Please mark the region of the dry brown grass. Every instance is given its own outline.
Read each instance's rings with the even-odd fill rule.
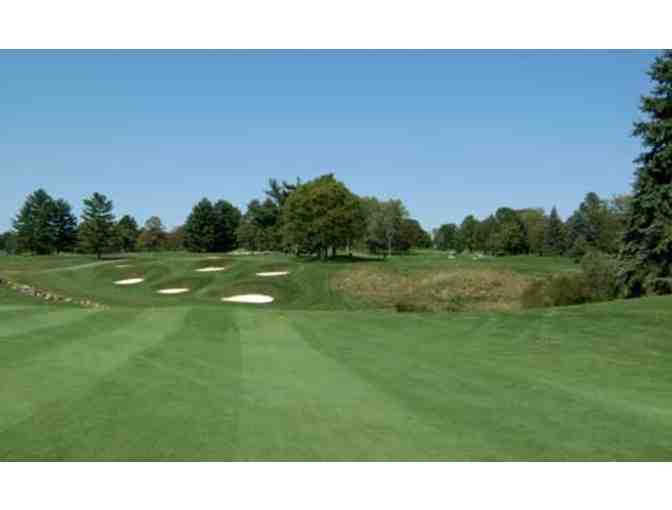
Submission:
[[[351,270],[340,272],[333,276],[332,284],[335,288],[346,293],[367,299],[385,307],[395,307],[410,311],[506,310],[518,308],[521,294],[530,282],[529,278],[511,272],[491,270],[465,270],[417,271],[407,274],[376,268],[356,268]]]

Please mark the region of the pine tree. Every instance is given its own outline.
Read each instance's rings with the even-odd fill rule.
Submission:
[[[619,257],[619,271],[624,295],[634,297],[647,293],[672,293],[672,50],[667,50],[654,61],[649,73],[654,85],[650,95],[642,97],[640,109],[648,118],[635,123],[633,135],[640,137],[645,150],[636,161],[637,167],[631,205],[622,247]]]
[[[220,252],[224,252],[232,250],[236,247],[236,232],[241,221],[241,213],[239,209],[228,202],[224,200],[219,200],[213,205],[213,209],[215,220],[215,232],[214,251]]]
[[[113,247],[115,243],[115,227],[114,216],[112,212],[113,206],[113,202],[108,200],[106,196],[95,192],[90,198],[84,200],[84,210],[82,214],[82,221],[79,232],[79,238],[82,249],[86,252],[95,253],[99,260],[105,251]]]
[[[55,242],[55,248],[57,253],[65,251],[71,251],[75,248],[77,240],[77,220],[72,211],[70,204],[66,201],[62,199],[58,199],[55,203],[54,212]]]
[[[210,252],[215,250],[215,212],[212,204],[207,198],[203,198],[200,202],[195,205],[184,226],[184,244],[186,249],[193,252]]]
[[[27,197],[20,211],[14,220],[13,225],[16,232],[19,251],[27,251],[33,254],[48,254],[54,251],[56,242],[57,232],[55,221],[55,203],[51,196],[43,189],[38,189]]]
[[[555,206],[554,205],[549,216],[546,220],[543,243],[543,255],[552,256],[562,255],[566,249],[566,243],[564,225],[558,214]]]

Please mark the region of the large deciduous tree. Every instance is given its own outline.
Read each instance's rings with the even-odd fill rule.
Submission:
[[[646,118],[635,123],[633,134],[640,137],[645,150],[636,161],[637,167],[627,226],[623,238],[623,245],[619,255],[619,271],[624,295],[634,297],[647,293],[672,293],[672,50],[666,50],[661,56],[657,57],[649,72],[654,85],[650,95],[642,97],[640,109]]]
[[[162,249],[166,239],[166,232],[162,220],[157,216],[153,216],[147,219],[141,232],[138,238],[138,242],[143,250],[152,251],[156,251]]]
[[[376,253],[381,252],[386,256],[391,256],[396,241],[400,236],[403,222],[408,216],[408,211],[400,200],[394,199],[383,201],[379,201],[374,198],[367,198],[362,202],[366,220],[366,241],[370,251]]]
[[[527,235],[527,241],[529,252],[537,255],[541,255],[543,251],[544,233],[546,221],[546,216],[543,208],[530,208],[516,211],[524,224]]]
[[[529,252],[528,238],[526,228],[524,223],[516,211],[507,207],[503,207],[496,210],[495,217],[496,225],[493,245],[494,253],[498,255],[517,255]]]
[[[403,252],[415,248],[430,248],[432,243],[431,236],[425,231],[417,220],[410,218],[404,218],[401,223],[398,239],[396,241],[395,246],[395,250]]]
[[[460,232],[458,226],[452,223],[447,224],[443,224],[436,230],[434,238],[434,247],[443,251],[451,250],[460,251],[462,246]]]
[[[360,201],[342,182],[336,180],[333,174],[327,174],[300,185],[289,195],[282,209],[283,229],[286,243],[295,247],[297,251],[317,254],[323,259],[327,257],[329,248],[334,253],[336,249],[348,246],[363,233],[365,224]]]
[[[90,197],[84,200],[84,209],[82,215],[82,221],[79,230],[79,239],[81,248],[84,252],[95,253],[99,260],[104,252],[114,247],[116,240],[114,214],[112,213],[113,207],[113,202],[104,195],[99,193],[95,193]]]
[[[479,222],[472,214],[465,217],[460,226],[460,239],[461,239],[463,248],[471,252],[476,251],[478,243],[477,231]]]

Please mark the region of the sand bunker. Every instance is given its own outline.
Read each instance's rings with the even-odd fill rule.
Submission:
[[[114,281],[115,285],[132,285],[140,283],[144,281],[144,278],[132,278],[130,279],[120,280],[115,282]]]
[[[198,272],[213,272],[222,271],[228,269],[225,267],[206,267],[195,270]]]
[[[129,264],[120,264],[122,265],[117,265],[114,267],[119,268],[124,268],[133,267]]]
[[[222,298],[222,301],[228,302],[245,303],[264,304],[273,302],[274,298],[270,296],[259,294],[247,294],[243,295],[238,295],[225,298]]]
[[[277,271],[273,272],[264,272],[256,273],[257,276],[267,277],[280,276],[288,275],[290,271]]]
[[[172,288],[168,289],[163,289],[156,291],[160,294],[169,295],[180,294],[184,293],[189,292],[190,289],[186,288]]]

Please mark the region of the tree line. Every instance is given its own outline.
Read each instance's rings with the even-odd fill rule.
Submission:
[[[564,222],[554,206],[548,215],[543,208],[514,209],[503,207],[483,220],[479,220],[472,215],[468,215],[459,225],[450,223],[442,225],[434,231],[434,244],[437,249],[444,250],[479,252],[495,255],[511,255],[530,254],[544,256],[554,256],[567,255],[579,259],[591,250],[614,255],[619,252],[632,199],[631,195],[625,194],[608,199],[600,198],[595,192],[589,192],[574,213]]]
[[[0,248],[12,253],[40,255],[65,252],[93,253],[100,258],[104,253],[115,251],[128,252],[184,249],[193,252],[225,252],[240,248],[252,251],[279,251],[301,255],[314,255],[324,259],[341,251],[364,250],[384,256],[408,251],[415,247],[431,247],[431,237],[409,213],[401,200],[381,201],[374,197],[360,197],[351,191],[331,173],[303,183],[298,180],[293,184],[271,178],[263,198],[250,201],[244,214],[230,202],[221,199],[214,202],[205,197],[194,205],[184,224],[168,232],[159,217],[151,216],[141,228],[135,218],[127,214],[116,220],[113,203],[106,195],[95,193],[84,199],[82,215],[79,221],[72,212],[71,204],[62,199],[53,199],[43,188],[29,194],[13,222],[13,230],[2,235]]]

